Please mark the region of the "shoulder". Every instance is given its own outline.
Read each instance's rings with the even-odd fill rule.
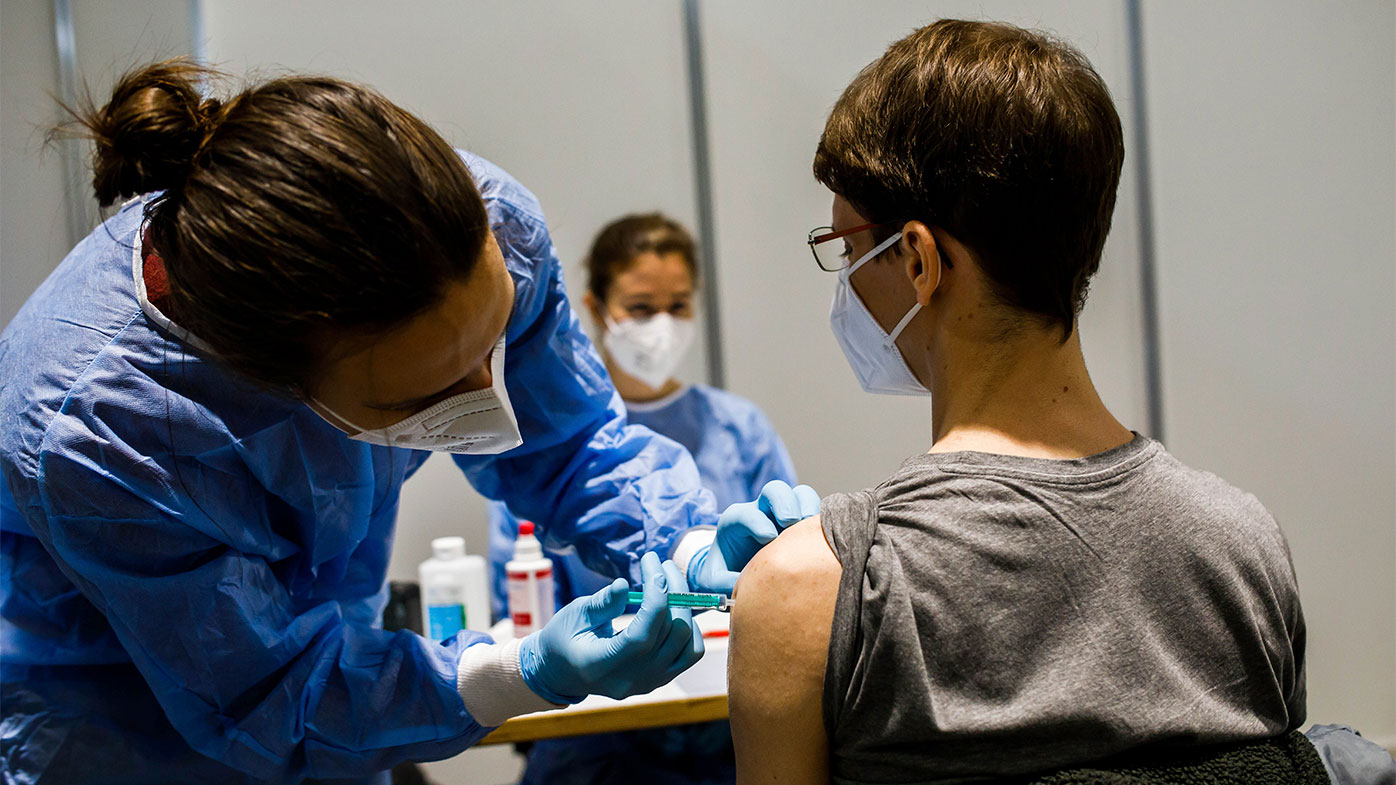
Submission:
[[[542,223],[543,214],[540,202],[534,194],[517,179],[495,163],[468,151],[458,149],[457,152],[465,163],[482,197],[491,211],[492,219],[496,210],[518,217]]]
[[[841,568],[825,541],[818,515],[792,526],[759,551],[741,575],[735,596],[729,654],[729,699],[739,770],[775,781],[818,781],[825,756],[822,705],[827,655]]]
[[[825,538],[819,515],[790,527],[761,549],[742,572],[734,597],[733,628],[734,662],[741,673],[744,662],[740,652],[758,652],[772,645],[787,652],[780,666],[791,670],[784,677],[798,681],[822,680],[826,652],[842,568]]]
[[[100,358],[126,363],[131,352],[122,336],[140,314],[133,278],[134,250],[142,217],[139,202],[128,202],[120,211],[98,227],[72,250],[25,302],[0,336],[0,407],[6,426],[0,429],[0,452],[19,461],[32,473],[38,442],[76,385]]]
[[[458,153],[467,166],[485,204],[492,232],[515,284],[515,307],[509,330],[511,340],[525,331],[542,315],[556,309],[556,303],[566,299],[561,280],[561,268],[539,201],[533,193],[515,178],[496,164],[470,152],[457,149]],[[564,326],[569,329],[572,324],[564,319]]]
[[[750,591],[755,599],[765,602],[804,602],[804,598],[798,596],[801,589],[809,589],[818,592],[831,577],[836,582],[841,572],[840,565],[825,537],[821,515],[815,515],[787,528],[774,540],[758,551],[742,574],[738,587],[739,592]],[[743,602],[748,599],[747,594],[742,593]]]
[[[695,383],[692,387],[693,395],[702,401],[712,418],[722,423],[742,436],[755,436],[773,430],[767,416],[755,403],[740,395],[718,388]]]
[[[1168,489],[1174,514],[1223,526],[1227,530],[1248,535],[1263,534],[1279,535],[1279,527],[1271,513],[1255,495],[1239,488],[1212,472],[1191,467],[1183,463],[1165,449],[1161,449],[1152,464],[1161,481]]]
[[[699,383],[694,383],[691,388],[695,394],[701,397],[715,407],[727,412],[748,416],[753,413],[760,415],[762,411],[755,403],[740,395],[717,387]]]

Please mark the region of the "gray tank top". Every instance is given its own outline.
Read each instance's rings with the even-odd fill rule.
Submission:
[[[835,783],[977,782],[1050,770],[1152,745],[1200,745],[1272,736],[1301,725],[1305,715],[1304,626],[1289,549],[1275,521],[1255,497],[1177,461],[1157,442],[1137,435],[1132,442],[1089,458],[1055,461],[965,452],[916,456],[874,490],[830,496],[822,504],[823,529],[842,567],[825,676],[823,711]]]

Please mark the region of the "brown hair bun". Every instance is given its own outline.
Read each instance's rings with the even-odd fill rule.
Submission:
[[[92,162],[94,193],[104,208],[121,198],[149,192],[177,188],[187,177],[195,156],[210,131],[211,119],[220,106],[216,100],[203,100],[196,85],[213,74],[210,70],[183,58],[144,66],[127,72],[116,84],[107,104],[97,109],[88,101],[86,106],[73,113],[77,123],[85,128],[95,143]]]

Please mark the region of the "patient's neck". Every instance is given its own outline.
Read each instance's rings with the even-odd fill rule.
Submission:
[[[1062,343],[1061,332],[1032,329],[1007,340],[989,342],[968,334],[942,336],[934,352],[933,419],[933,453],[969,450],[1001,454],[1063,459],[1092,455],[1131,441],[1133,434],[1108,411],[1092,383],[1081,350],[1078,330]]]

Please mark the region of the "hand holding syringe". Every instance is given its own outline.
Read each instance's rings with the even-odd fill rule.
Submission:
[[[710,609],[726,612],[730,612],[733,606],[733,599],[721,594],[678,592],[669,592],[667,604],[670,607],[690,608],[695,610]],[[628,596],[628,605],[640,605],[643,599],[643,591],[629,591]]]

